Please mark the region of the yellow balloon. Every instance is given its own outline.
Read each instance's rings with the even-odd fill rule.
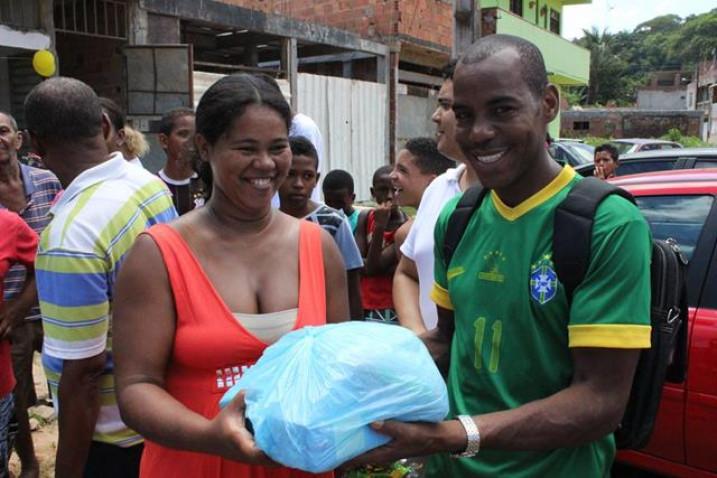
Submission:
[[[54,75],[56,70],[55,58],[52,52],[43,49],[36,52],[33,57],[32,64],[35,71],[40,75],[44,77],[49,77]]]

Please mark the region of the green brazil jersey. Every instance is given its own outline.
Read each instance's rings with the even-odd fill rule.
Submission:
[[[549,185],[514,208],[507,207],[494,192],[490,193],[472,217],[448,267],[443,262],[443,247],[448,220],[460,198],[453,198],[443,210],[435,228],[435,284],[431,296],[439,306],[454,311],[455,331],[452,342],[448,387],[452,415],[477,415],[514,408],[552,395],[569,386],[573,374],[570,347],[646,348],[650,346],[650,266],[651,243],[648,225],[636,207],[621,197],[609,196],[598,208],[594,222],[590,265],[584,280],[576,289],[570,306],[556,274],[552,256],[553,221],[555,209],[581,178],[567,166]],[[444,477],[504,476],[517,477],[607,477],[615,452],[614,438],[610,435],[585,445],[546,452],[522,452],[485,449],[472,459],[453,459],[443,455],[433,457],[428,468],[429,476]]]

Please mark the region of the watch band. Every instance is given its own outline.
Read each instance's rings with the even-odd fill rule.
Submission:
[[[456,417],[464,428],[467,435],[467,445],[465,450],[461,453],[450,455],[455,458],[469,458],[474,456],[480,451],[480,433],[476,424],[472,417],[467,415],[460,415]]]

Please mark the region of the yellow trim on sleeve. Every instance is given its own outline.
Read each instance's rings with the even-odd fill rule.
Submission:
[[[447,290],[442,287],[438,284],[434,282],[434,284],[430,294],[430,298],[439,306],[445,309],[450,310],[454,310],[454,308],[448,292]]]
[[[569,348],[580,347],[591,347],[633,349],[650,348],[651,344],[651,325],[621,324],[592,324],[590,325],[574,325],[568,326]]]
[[[509,207],[503,202],[495,191],[491,191],[491,198],[495,207],[499,214],[509,221],[514,221],[540,205],[544,203],[565,187],[572,181],[576,174],[574,169],[566,165],[558,175],[547,185],[544,188],[514,207]]]
[[[457,277],[465,273],[465,269],[463,266],[460,266],[449,269],[448,270],[446,274],[447,280],[449,281],[456,277]]]

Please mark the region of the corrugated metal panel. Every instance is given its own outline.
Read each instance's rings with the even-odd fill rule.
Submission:
[[[322,175],[333,169],[343,169],[351,173],[354,178],[356,196],[359,201],[369,199],[372,173],[379,167],[388,163],[387,138],[387,87],[382,84],[340,78],[320,76],[301,73],[298,78],[298,111],[311,117],[317,124],[323,136],[326,159],[322,165]]]

